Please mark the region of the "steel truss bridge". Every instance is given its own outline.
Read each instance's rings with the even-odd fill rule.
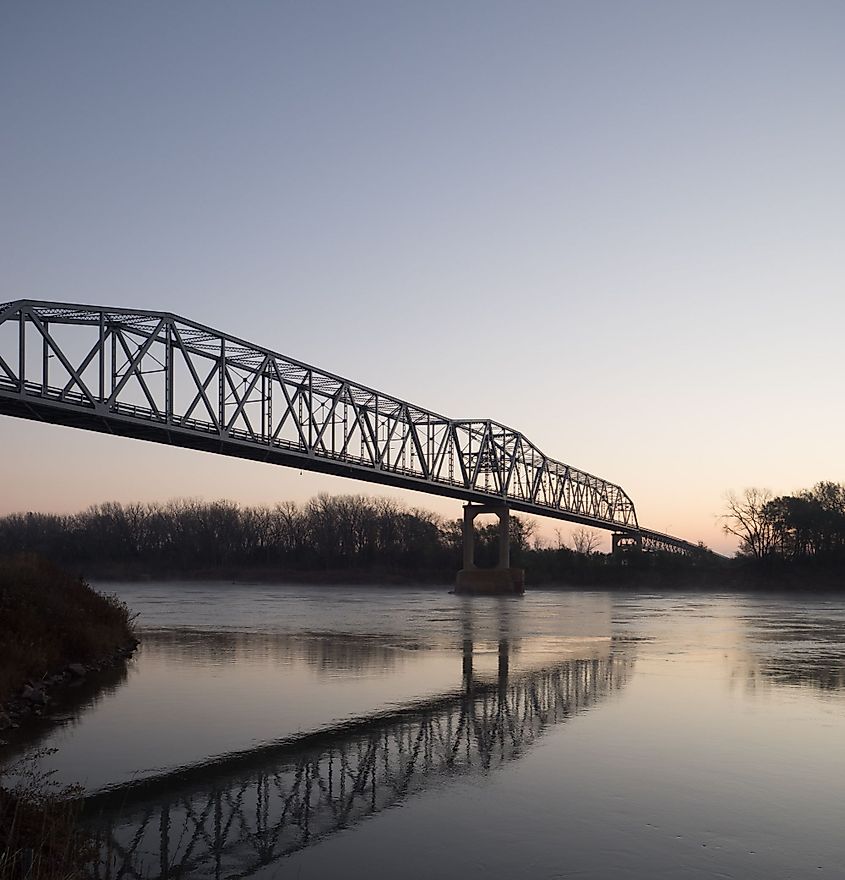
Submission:
[[[517,431],[492,420],[454,420],[170,313],[26,300],[0,304],[0,414],[15,416],[353,478],[485,504],[505,505],[519,511],[610,530],[634,539],[646,549],[699,555],[702,546],[639,526],[633,502],[620,486],[550,458]]]
[[[85,799],[86,823],[99,838],[101,859],[93,873],[96,880],[166,880],[173,877],[243,878],[409,798],[455,778],[488,773],[522,755],[551,726],[572,718],[625,685],[635,660],[626,653],[613,653],[607,658],[565,661],[543,670],[481,684],[470,682],[465,690],[279,745],[271,745],[148,780],[129,783]]]

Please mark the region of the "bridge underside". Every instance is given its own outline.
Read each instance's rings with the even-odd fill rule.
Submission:
[[[684,540],[640,528],[631,498],[618,486],[548,457],[518,432],[490,420],[453,420],[171,314],[27,301],[0,305],[0,414],[52,423],[350,478],[553,518],[636,537],[647,548],[697,554],[700,549]]]

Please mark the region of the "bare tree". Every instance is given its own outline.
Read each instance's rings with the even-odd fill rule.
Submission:
[[[598,549],[601,541],[600,536],[594,531],[583,526],[579,527],[572,532],[572,541],[575,552],[584,555],[590,555]]]
[[[771,490],[752,487],[745,489],[740,496],[730,490],[726,495],[726,512],[721,516],[723,532],[740,539],[739,554],[761,558],[769,554],[773,548],[774,534],[773,525],[767,513],[767,505],[774,499]]]

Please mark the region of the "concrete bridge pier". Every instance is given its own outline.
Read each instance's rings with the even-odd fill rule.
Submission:
[[[524,570],[510,567],[509,526],[509,509],[507,505],[480,505],[468,504],[464,506],[463,529],[463,568],[458,573],[456,581],[456,593],[487,595],[518,595],[524,593]],[[474,520],[478,514],[494,514],[499,518],[498,535],[498,546],[499,550],[497,566],[491,568],[478,568],[474,561]]]
[[[638,534],[620,533],[612,533],[612,556],[618,556],[642,551],[643,547],[642,535]]]

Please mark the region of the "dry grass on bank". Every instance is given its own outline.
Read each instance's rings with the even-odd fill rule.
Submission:
[[[49,774],[40,769],[39,759],[50,752],[45,750],[27,757],[0,774],[0,782],[5,782],[4,775],[14,776],[14,786],[9,789],[0,786],[0,880],[77,880],[87,876],[96,854],[96,847],[91,837],[79,828],[77,821],[80,804],[78,787],[61,788],[53,784]]]
[[[130,614],[125,605],[113,597],[104,596],[91,589],[84,581],[33,555],[20,555],[10,558],[0,558],[0,706],[29,680],[36,681],[46,675],[58,672],[71,663],[90,663],[107,656],[126,644],[132,637]]]
[[[98,594],[82,580],[33,555],[20,555],[0,560],[0,716],[4,704],[14,705],[13,697],[28,680],[34,683],[63,671],[70,663],[98,664],[132,641],[131,619],[127,607],[115,598]],[[58,788],[39,767],[40,752],[11,767],[0,767],[0,880],[73,880],[84,877],[94,853],[92,840],[77,825],[80,791],[74,787]]]

